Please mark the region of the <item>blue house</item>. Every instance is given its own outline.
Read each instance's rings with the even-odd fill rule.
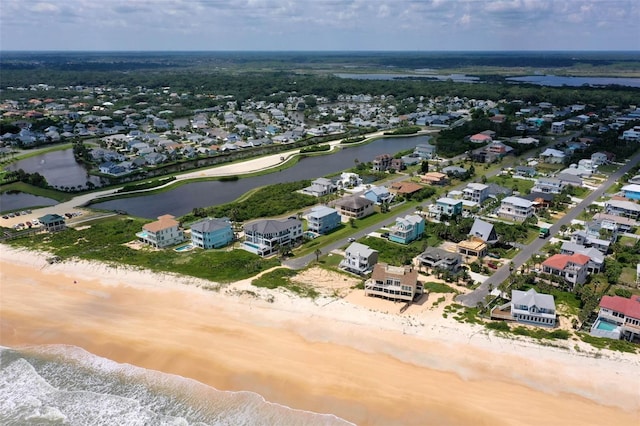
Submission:
[[[391,194],[387,188],[383,186],[375,186],[367,190],[363,193],[363,197],[368,199],[378,205],[385,202],[390,202],[393,198],[393,194]]]
[[[207,249],[224,247],[234,240],[234,236],[230,221],[224,219],[208,218],[197,222],[191,225],[191,240],[193,245],[202,248]]]
[[[424,233],[425,227],[425,221],[421,216],[415,215],[408,215],[403,218],[397,218],[395,225],[390,228],[389,235],[389,240],[395,242],[403,244],[407,244],[419,238]]]
[[[306,216],[309,231],[315,232],[321,234],[325,234],[341,225],[341,219],[337,210],[326,206],[318,206],[311,209],[311,210]]]
[[[633,200],[640,200],[640,185],[636,184],[630,184],[622,187],[622,190],[625,198]]]
[[[455,216],[461,214],[463,206],[462,200],[458,200],[446,197],[437,199],[435,206],[430,206],[430,213],[438,217],[444,214],[450,216]]]

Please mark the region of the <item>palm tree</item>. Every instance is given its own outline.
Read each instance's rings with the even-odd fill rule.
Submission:
[[[314,252],[314,253],[316,257],[316,261],[318,264],[319,260],[319,256],[323,254],[322,253],[320,249],[316,249]]]

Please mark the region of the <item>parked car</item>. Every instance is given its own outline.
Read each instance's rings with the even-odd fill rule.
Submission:
[[[349,237],[348,240],[348,242],[355,242],[355,238],[351,237]]]
[[[9,216],[7,215],[2,216],[3,219],[9,219]]]
[[[498,269],[497,265],[495,263],[489,262],[488,261],[487,265],[489,268],[494,269]]]
[[[494,253],[487,253],[487,257],[488,256],[495,259],[499,259],[500,257],[500,256]]]

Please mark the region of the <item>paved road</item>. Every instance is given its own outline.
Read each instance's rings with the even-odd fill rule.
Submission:
[[[540,251],[548,239],[537,239],[523,248],[512,260],[513,265],[505,264],[500,268],[474,291],[465,295],[458,296],[457,301],[469,307],[474,307],[489,294],[489,286],[495,288],[509,277],[511,273],[511,269],[516,270],[527,261],[535,254]],[[595,190],[589,194],[586,198],[553,225],[550,229],[550,237],[556,235],[562,225],[569,225],[571,221],[577,218],[577,216],[602,195],[628,171],[640,162],[640,154],[637,154],[629,161],[615,172]]]

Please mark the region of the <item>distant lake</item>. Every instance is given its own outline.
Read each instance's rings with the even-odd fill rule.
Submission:
[[[578,87],[586,85],[591,86],[597,86],[616,85],[632,87],[640,87],[640,78],[601,77],[574,77],[566,76],[544,75],[533,75],[535,76],[510,77],[506,79],[508,81],[557,87],[566,86]]]
[[[382,73],[335,73],[335,76],[346,79],[371,80],[386,80],[409,79],[418,79],[442,81],[451,80],[455,82],[463,82],[472,83],[480,81],[478,77],[463,75],[465,74],[452,74],[448,75],[430,74],[422,74],[418,73],[414,74],[404,74]]]

